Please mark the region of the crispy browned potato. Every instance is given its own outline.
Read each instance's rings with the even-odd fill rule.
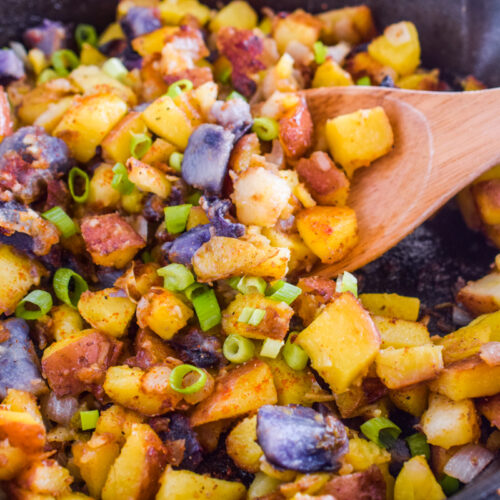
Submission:
[[[32,494],[46,495],[59,497],[71,491],[69,487],[73,480],[68,470],[60,465],[56,460],[50,459],[43,459],[43,460],[32,462],[28,468],[24,470],[16,480],[17,485],[22,489],[34,493]],[[22,496],[13,498],[36,498],[36,495],[26,497]]]
[[[250,166],[251,158],[253,154],[260,154],[260,141],[255,133],[250,134],[246,134],[237,141],[233,149],[229,160],[228,167],[238,174],[244,171]]]
[[[45,427],[42,423],[27,412],[21,411],[11,411],[4,409],[0,409],[0,440],[7,439],[12,446],[18,447],[27,453],[40,453],[45,445],[46,433]]]
[[[457,296],[457,300],[463,303],[468,310],[477,315],[487,313],[494,312],[500,309],[500,272],[493,272],[476,281],[471,281],[463,288],[459,292]]]
[[[500,224],[500,179],[496,178],[497,179],[491,179],[476,183],[471,187],[472,193],[481,219],[485,224],[492,225]]]
[[[304,155],[312,145],[314,127],[311,116],[304,98],[302,97],[294,107],[286,111],[279,121],[279,138],[286,156],[293,159],[297,159]]]
[[[355,499],[365,497],[374,500],[385,500],[386,496],[386,483],[381,471],[375,464],[364,471],[336,477],[328,481],[320,493],[331,495],[336,499],[343,500]]]
[[[490,421],[491,425],[495,426],[500,430],[500,394],[490,397],[484,398],[476,401],[476,405],[480,413],[481,413]]]
[[[321,306],[329,302],[336,292],[336,283],[332,280],[319,276],[299,278],[297,286],[302,289],[302,293],[293,303],[293,307],[295,311],[303,321],[305,326],[309,325],[315,318],[319,314]]]

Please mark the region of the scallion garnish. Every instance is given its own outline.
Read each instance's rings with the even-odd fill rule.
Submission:
[[[164,278],[164,288],[165,288],[171,291],[183,291],[196,281],[191,271],[181,264],[173,263],[157,270],[158,275]]]
[[[341,275],[338,276],[336,283],[336,292],[338,293],[347,292],[351,292],[356,298],[358,295],[358,289],[357,280],[355,276],[345,270]]]
[[[243,277],[234,277],[229,280],[230,286],[234,288],[243,294],[257,293],[264,294],[267,284],[265,280],[260,277],[245,276]]]
[[[193,82],[187,79],[181,79],[176,82],[172,83],[169,87],[166,95],[173,99],[184,92],[191,90],[193,87]]]
[[[170,387],[177,392],[184,394],[194,394],[203,388],[207,379],[207,375],[205,371],[193,365],[187,364],[184,364],[177,366],[171,371],[169,379]],[[195,382],[185,388],[183,385],[184,377],[188,374],[193,372],[197,373],[199,376]]]
[[[181,172],[182,168],[183,154],[178,152],[174,152],[170,155],[169,162],[169,166],[173,169],[178,172]]]
[[[89,194],[90,182],[88,174],[79,168],[74,166],[69,172],[68,183],[69,188],[72,198],[78,203],[83,203],[87,201]],[[76,178],[83,179],[83,186],[81,195],[76,194],[77,188],[76,190],[75,182]]]
[[[112,170],[114,174],[111,184],[112,187],[123,195],[127,195],[132,193],[135,187],[134,183],[129,180],[127,168],[121,163],[116,163]]]
[[[266,338],[263,343],[261,348],[260,355],[264,357],[275,359],[278,355],[284,343],[282,340],[273,339],[269,338]]]
[[[77,233],[78,229],[74,222],[66,213],[61,207],[56,206],[41,214],[43,218],[55,225],[64,238],[68,238],[72,236]]]
[[[243,95],[238,92],[234,90],[233,91],[232,90],[228,96],[227,95],[226,101],[228,101],[232,99],[237,99],[235,98],[241,99],[245,101],[247,101],[247,100]]]
[[[66,49],[62,49],[53,53],[51,58],[51,62],[54,69],[58,76],[64,77],[71,73],[69,72],[79,66],[80,62],[78,57],[72,50]]]
[[[313,48],[315,63],[320,64],[324,63],[328,54],[328,50],[326,46],[320,41],[318,41],[314,43]]]
[[[370,86],[371,84],[371,80],[369,76],[365,76],[360,78],[356,81],[356,85],[363,86]]]
[[[409,436],[405,439],[407,443],[411,453],[412,457],[419,455],[424,455],[427,460],[430,460],[430,448],[425,435],[421,433],[416,433]]]
[[[252,326],[258,326],[266,314],[265,310],[256,308],[248,307],[244,307],[240,314],[238,318],[238,322],[244,323],[248,324]]]
[[[128,70],[124,65],[121,60],[115,57],[113,57],[104,62],[101,68],[104,73],[113,78],[117,80],[122,81],[128,74]]]
[[[47,68],[42,71],[38,77],[37,82],[37,84],[42,84],[54,79],[58,78],[59,75],[54,70],[50,68]]]
[[[283,357],[288,366],[294,370],[299,371],[303,370],[306,366],[309,359],[307,354],[302,347],[290,341],[290,335],[284,346],[283,351]]]
[[[15,316],[26,320],[36,320],[48,313],[52,307],[53,304],[52,297],[48,292],[41,290],[33,290],[20,301],[17,306],[15,312]],[[25,308],[26,304],[31,304],[38,307],[38,310],[29,310]]]
[[[195,289],[195,293],[191,294],[191,300],[197,316],[200,326],[203,331],[206,331],[220,323],[222,317],[221,312],[214,290],[206,287],[203,290]]]
[[[287,303],[289,306],[303,291],[298,287],[290,284],[282,280],[279,280],[270,286],[267,292],[268,297],[273,300]]]
[[[398,426],[388,419],[384,417],[375,417],[361,424],[360,429],[365,436],[379,446],[385,448],[390,448],[396,439],[400,436],[401,430]]]
[[[54,273],[53,284],[54,292],[59,299],[66,304],[76,308],[82,293],[89,289],[85,280],[81,276],[70,269],[66,268],[60,268]]]
[[[459,490],[460,486],[459,480],[453,477],[449,476],[445,474],[442,478],[438,481],[444,493],[447,497],[452,495]]]
[[[271,141],[279,136],[279,126],[278,122],[274,119],[265,117],[254,118],[254,122],[252,128],[253,132],[255,132],[259,138],[264,141]]]
[[[230,334],[225,340],[223,346],[223,354],[230,362],[239,364],[247,361],[253,357],[255,348],[255,344],[251,340],[236,334]]]
[[[99,410],[90,410],[88,411],[81,411],[80,414],[81,428],[83,431],[95,429],[99,418]]]
[[[141,159],[148,151],[152,145],[152,139],[147,135],[143,133],[138,133],[130,132],[131,136],[130,147],[130,152],[133,157],[137,159]]]
[[[92,25],[82,23],[77,25],[75,31],[75,39],[79,48],[81,49],[84,43],[89,44],[93,46],[97,46],[98,38],[97,33],[95,29]]]
[[[181,233],[185,230],[190,210],[192,206],[191,204],[182,204],[184,205],[169,206],[164,209],[165,219],[165,224],[167,231],[171,234],[177,234]]]

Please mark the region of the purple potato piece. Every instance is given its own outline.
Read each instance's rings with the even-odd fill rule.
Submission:
[[[4,398],[7,394],[7,390],[11,388],[25,391],[38,395],[46,391],[46,386],[41,376],[34,348],[29,336],[29,329],[27,324],[24,320],[16,318],[0,322],[0,329],[4,329],[8,330],[8,338],[4,341],[0,343],[0,398]]]
[[[245,226],[239,223],[234,223],[225,217],[233,204],[228,200],[222,200],[216,197],[203,197],[200,201],[201,206],[205,211],[214,229],[217,236],[236,238],[243,236],[245,232]]]
[[[172,262],[178,263],[186,265],[191,265],[192,258],[198,249],[211,238],[211,224],[206,224],[197,226],[182,234],[172,242],[169,242],[162,246],[162,250],[164,249],[168,251],[168,259]]]
[[[276,467],[305,473],[323,471],[335,471],[340,467],[339,460],[348,450],[348,440],[345,429],[341,421],[332,415],[325,416],[309,408],[297,405],[283,406],[277,406],[265,405],[260,408],[257,415],[257,439],[264,452],[266,458],[269,463]]]
[[[217,337],[205,335],[196,328],[192,328],[188,332],[175,335],[169,342],[173,349],[177,351],[179,358],[185,363],[189,363],[202,368],[211,368],[218,367],[222,360],[222,355],[221,344]]]
[[[44,19],[40,25],[28,29],[24,32],[23,37],[25,44],[30,48],[39,48],[46,56],[50,57],[54,52],[67,47],[67,42],[69,38],[69,34],[67,28],[61,23],[57,21],[52,21],[48,19]]]
[[[240,98],[233,98],[227,101],[216,101],[213,105],[210,113],[217,123],[233,133],[235,137],[234,140],[235,142],[245,134],[252,126],[253,120],[248,102]]]
[[[211,193],[218,194],[221,192],[226,174],[228,161],[230,156],[234,141],[234,134],[219,125],[209,124],[201,124],[190,136],[187,147],[184,153],[182,164],[182,177],[189,184],[199,189],[205,190]]]
[[[146,34],[161,28],[161,21],[156,17],[154,9],[145,7],[131,7],[125,16],[119,21],[123,31],[129,40],[131,40],[141,35]]]
[[[18,57],[12,49],[0,49],[0,85],[5,86],[14,81],[25,77],[24,65],[20,58]]]

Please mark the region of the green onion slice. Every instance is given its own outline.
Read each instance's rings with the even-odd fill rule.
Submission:
[[[128,172],[126,167],[121,163],[116,163],[112,170],[114,174],[111,184],[111,186],[122,194],[125,195],[131,194],[134,190],[135,186],[128,178]]]
[[[269,286],[267,294],[270,299],[281,302],[286,302],[289,306],[302,292],[301,288],[290,284],[282,280],[278,280],[278,281]]]
[[[15,312],[15,316],[26,320],[36,320],[48,313],[52,307],[53,304],[52,297],[48,292],[41,290],[33,290],[20,301],[17,306]],[[28,303],[37,306],[39,310],[27,310],[25,306]]]
[[[303,370],[306,366],[308,362],[309,358],[307,354],[304,349],[290,340],[291,334],[285,344],[283,350],[283,357],[288,366],[294,370],[299,371]]]
[[[148,151],[152,145],[152,139],[147,135],[143,133],[138,133],[130,132],[131,136],[130,147],[130,152],[133,157],[137,159],[141,159]]]
[[[388,419],[384,417],[376,417],[365,422],[359,427],[364,435],[379,446],[385,448],[390,448],[396,439],[400,436],[401,430],[398,426]]]
[[[97,422],[99,418],[99,410],[91,410],[87,411],[80,411],[81,428],[83,431],[95,429]]]
[[[104,62],[101,68],[103,72],[112,78],[121,81],[128,75],[128,70],[124,65],[121,60],[115,57],[113,57]]]
[[[178,152],[174,152],[170,155],[169,162],[169,166],[173,169],[178,172],[181,172],[182,168],[183,154]]]
[[[267,284],[263,278],[259,277],[246,276],[244,277],[234,277],[229,280],[230,286],[234,288],[243,294],[257,293],[264,294]]]
[[[350,273],[345,271],[340,275],[338,276],[336,284],[336,292],[338,293],[347,292],[351,292],[356,298],[358,295],[358,286],[356,277]]]
[[[52,69],[51,68],[47,68],[42,71],[38,77],[37,82],[37,84],[42,84],[51,80],[58,78],[58,74]]]
[[[195,282],[194,277],[190,270],[185,267],[183,264],[173,263],[157,270],[158,275],[164,278],[164,288],[165,288],[171,291],[182,291]]]
[[[313,44],[314,57],[316,64],[320,64],[324,63],[328,54],[328,50],[326,46],[320,41],[318,41]]]
[[[365,76],[360,78],[356,81],[356,85],[363,86],[370,86],[371,84],[371,80],[369,76]]]
[[[80,62],[78,57],[72,50],[66,49],[62,49],[53,53],[51,58],[51,62],[54,69],[58,76],[64,77],[71,73],[69,72],[79,66]]]
[[[184,92],[191,90],[193,87],[193,82],[187,79],[181,79],[176,82],[172,83],[169,87],[167,91],[167,95],[173,99]]]
[[[205,371],[193,365],[187,364],[184,364],[177,366],[171,371],[169,379],[170,387],[177,392],[184,394],[194,394],[203,388],[207,379],[207,375]],[[199,378],[192,384],[186,387],[183,386],[183,380],[186,375],[191,372],[195,372],[199,374]]]
[[[98,38],[97,33],[95,29],[92,25],[82,23],[77,25],[75,31],[75,39],[79,48],[82,48],[83,43],[87,43],[93,46],[97,46]]]
[[[186,198],[186,201],[194,206],[198,206],[199,205],[199,201],[202,195],[203,194],[199,191],[194,191],[193,193]]]
[[[442,478],[438,481],[443,491],[447,497],[452,495],[460,489],[460,481],[453,477],[449,476],[445,474]]]
[[[150,252],[146,250],[141,255],[141,259],[144,264],[146,264],[154,261],[153,260],[153,259]]]
[[[269,338],[266,338],[262,345],[260,353],[261,356],[270,358],[275,359],[278,355],[284,343],[282,340],[273,339]]]
[[[251,340],[236,334],[230,334],[225,340],[223,346],[223,353],[227,360],[233,363],[244,363],[253,357],[255,349],[255,344]]]
[[[412,457],[419,455],[424,455],[427,460],[430,460],[430,448],[425,435],[421,433],[416,433],[409,436],[405,439],[407,443],[411,453]]]
[[[69,172],[68,183],[69,188],[72,198],[78,203],[83,203],[87,201],[89,194],[90,186],[90,182],[88,174],[84,171],[77,167],[73,167]],[[76,190],[75,183],[76,178],[83,179],[83,190],[81,195],[76,194]]]
[[[228,66],[221,71],[219,75],[219,79],[221,83],[228,83],[232,73],[232,67],[230,66]]]
[[[279,133],[279,126],[278,122],[274,119],[265,117],[254,118],[254,122],[252,128],[253,132],[255,132],[259,138],[264,141],[270,141],[278,137]]]
[[[182,204],[184,205],[171,206],[164,208],[165,220],[165,224],[167,231],[171,234],[177,234],[181,233],[185,230],[190,210],[192,206],[191,204]]]
[[[239,322],[248,324],[252,326],[258,326],[266,314],[265,310],[256,308],[248,307],[244,307],[239,316],[238,321]]]
[[[188,300],[193,301],[195,297],[209,290],[209,287],[200,283],[195,283],[185,288],[184,293]]]
[[[221,312],[214,290],[207,287],[207,289],[200,293],[194,295],[192,299],[192,303],[198,318],[202,330],[206,331],[219,324],[222,317]]]
[[[247,100],[243,95],[238,92],[234,90],[233,91],[232,90],[228,96],[227,95],[226,101],[228,101],[232,99],[237,99],[235,98],[241,99],[245,101],[247,101]]]
[[[72,236],[77,233],[78,229],[74,222],[66,213],[61,207],[56,206],[41,214],[43,218],[55,225],[64,238],[68,238]]]
[[[60,268],[55,272],[53,280],[53,287],[56,295],[60,300],[66,304],[76,308],[78,304],[80,297],[88,288],[87,282],[78,274],[72,270],[67,268]]]

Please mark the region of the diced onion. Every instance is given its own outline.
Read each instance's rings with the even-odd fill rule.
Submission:
[[[459,480],[463,483],[469,483],[492,461],[494,457],[493,453],[481,445],[473,444],[469,444],[462,447],[458,452],[453,455],[444,467],[444,471],[446,474]]]

